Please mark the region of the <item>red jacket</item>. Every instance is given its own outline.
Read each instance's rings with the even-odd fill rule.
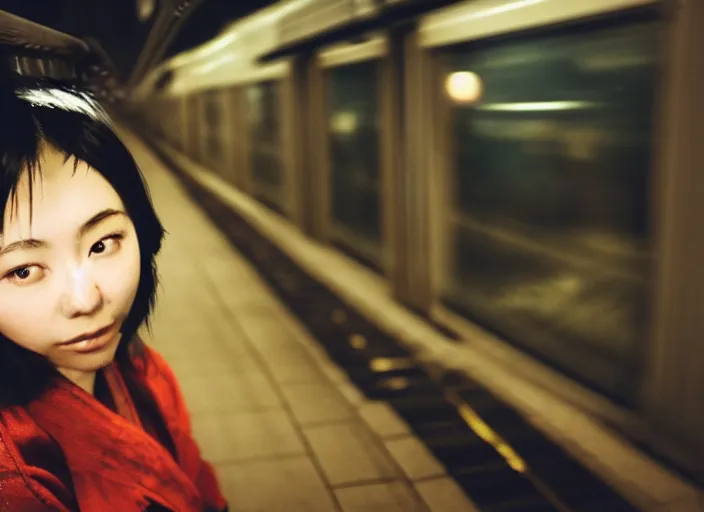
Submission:
[[[151,349],[147,349],[147,366],[141,365],[143,385],[151,391],[175,448],[175,457],[142,426],[133,400],[115,363],[103,371],[118,413],[101,404],[97,399],[63,377],[56,378],[56,385],[26,407],[13,407],[0,410],[0,512],[70,511],[97,512],[109,511],[132,512],[166,509],[175,512],[196,512],[226,510],[226,503],[221,493],[212,467],[202,459],[191,433],[190,419],[174,374],[161,356]]]

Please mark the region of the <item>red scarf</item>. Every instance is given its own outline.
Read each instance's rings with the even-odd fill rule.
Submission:
[[[152,503],[175,512],[200,512],[208,509],[223,510],[226,506],[211,466],[202,460],[191,434],[190,420],[174,375],[164,360],[154,350],[147,350],[148,365],[140,368],[143,382],[153,395],[176,449],[176,459],[144,429],[121,374],[115,363],[103,371],[118,413],[104,406],[94,397],[63,377],[57,378],[55,386],[27,407],[0,411],[0,511],[76,510],[76,500],[81,511],[101,511],[142,512]]]

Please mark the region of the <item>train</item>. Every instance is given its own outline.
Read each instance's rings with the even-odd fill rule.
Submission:
[[[207,43],[162,62],[130,93],[125,106],[155,139],[196,164],[222,187],[246,195],[307,241],[329,249],[349,266],[362,269],[370,279],[348,285],[366,287],[456,335],[457,341],[502,357],[502,363],[653,448],[654,452],[699,475],[704,468],[704,371],[704,317],[699,311],[704,281],[702,231],[704,182],[696,171],[704,156],[695,142],[703,127],[696,77],[703,71],[693,52],[703,37],[694,26],[704,20],[702,2],[649,0],[525,0],[422,1],[284,0],[235,22]]]

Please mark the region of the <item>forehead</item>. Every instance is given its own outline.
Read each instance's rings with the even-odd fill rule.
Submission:
[[[24,170],[17,186],[15,200],[8,200],[3,213],[4,220],[1,244],[30,237],[44,239],[49,239],[66,235],[74,236],[77,229],[87,220],[100,211],[107,208],[124,209],[122,201],[116,191],[100,173],[83,162],[71,158],[67,161],[64,154],[48,146],[42,150],[37,171],[33,173],[30,186],[30,171]]]

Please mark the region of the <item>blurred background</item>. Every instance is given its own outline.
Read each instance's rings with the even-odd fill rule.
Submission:
[[[704,318],[702,314],[704,181],[701,175],[704,102],[698,93],[704,68],[696,49],[704,47],[704,2],[664,0],[237,0],[2,0],[0,9],[88,41],[105,71],[98,90],[141,165],[176,242],[165,255],[165,289],[154,341],[181,374],[205,449],[230,487],[231,510],[704,510],[699,484],[704,480]],[[270,427],[251,427],[263,446],[286,424],[292,445],[243,456],[246,415],[280,412]],[[277,461],[274,478],[245,465],[259,456]],[[300,455],[306,469],[283,469],[278,458]],[[189,340],[205,336],[210,341],[197,350]]]

